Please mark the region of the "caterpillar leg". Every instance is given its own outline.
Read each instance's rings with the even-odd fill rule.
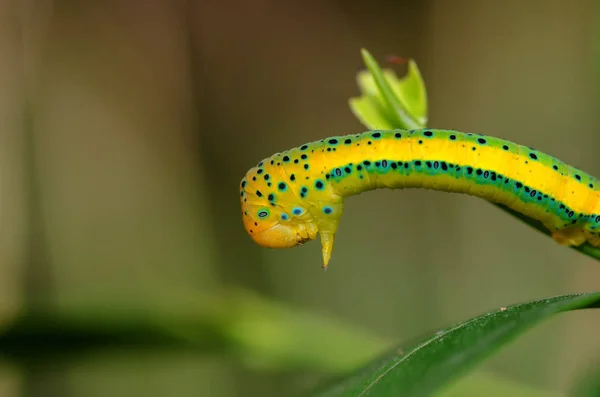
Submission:
[[[578,246],[582,244],[587,241],[587,237],[584,229],[577,227],[571,227],[573,228],[568,228],[557,230],[552,233],[552,237],[554,241],[561,245],[570,246]]]
[[[587,242],[594,247],[600,247],[600,235],[599,235],[596,233],[588,230],[587,232],[586,230]]]

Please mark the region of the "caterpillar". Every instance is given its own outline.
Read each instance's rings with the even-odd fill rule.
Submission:
[[[335,236],[343,211],[344,198],[374,189],[421,188],[472,195],[507,207],[540,222],[551,231],[553,239],[559,244],[577,246],[586,242],[596,247],[600,246],[600,181],[590,175],[537,150],[505,140],[479,134],[437,129],[413,130],[375,130],[353,135],[336,136],[305,144],[265,159],[249,170],[241,182],[240,189],[243,225],[256,244],[271,248],[285,248],[298,246],[320,235],[324,269],[329,265]]]

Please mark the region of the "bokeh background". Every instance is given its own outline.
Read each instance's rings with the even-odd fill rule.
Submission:
[[[272,153],[327,136],[364,131],[351,113],[346,100],[357,95],[356,72],[363,67],[359,48],[367,48],[383,63],[389,54],[416,58],[428,88],[431,126],[494,135],[540,149],[595,175],[600,175],[598,97],[599,12],[596,0],[468,1],[275,1],[150,0],[146,1],[1,0],[0,9],[0,321],[6,326],[32,308],[48,314],[77,311],[110,329],[110,313],[120,310],[129,319],[139,310],[155,315],[211,313],[218,323],[203,349],[135,349],[101,348],[45,359],[34,348],[27,360],[5,356],[0,365],[0,396],[109,396],[126,395],[287,396],[309,388],[392,345],[505,305],[559,294],[599,290],[600,266],[594,260],[563,247],[485,202],[471,197],[419,190],[372,192],[348,199],[329,272],[322,272],[319,242],[280,252],[260,248],[251,241],[241,226],[238,185],[246,170]],[[481,369],[507,379],[558,393],[567,393],[600,355],[600,318],[592,311],[563,315],[532,331],[489,360]],[[403,66],[393,66],[402,76]]]

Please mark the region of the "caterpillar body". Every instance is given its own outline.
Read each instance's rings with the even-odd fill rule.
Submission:
[[[543,223],[552,233],[553,238],[558,244],[579,246],[585,242],[600,247],[600,181],[584,172],[572,167],[549,155],[509,141],[479,134],[437,129],[370,131],[359,134],[332,137],[309,143],[271,156],[249,170],[240,183],[242,216],[245,228],[255,242],[264,247],[277,248],[295,247],[320,236],[322,245],[323,267],[327,267],[330,259],[335,235],[342,215],[344,198],[374,189],[422,188],[473,195],[505,206]]]

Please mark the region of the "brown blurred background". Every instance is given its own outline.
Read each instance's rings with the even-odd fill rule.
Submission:
[[[431,126],[490,134],[532,146],[599,176],[598,56],[598,3],[591,0],[480,1],[476,0],[380,1],[135,1],[3,0],[0,6],[0,315],[7,322],[26,306],[57,308],[90,303],[109,308],[128,302],[160,301],[167,309],[171,301],[237,286],[270,300],[335,318],[383,339],[399,342],[504,305],[565,293],[599,290],[600,264],[574,251],[566,249],[483,201],[469,197],[421,190],[372,192],[348,200],[329,271],[323,274],[318,242],[291,250],[271,251],[256,246],[244,232],[239,214],[238,183],[248,168],[272,153],[326,136],[364,131],[348,109],[347,98],[359,94],[354,79],[362,64],[359,48],[366,47],[382,62],[391,54],[416,58],[428,87]],[[0,396],[103,396],[130,395],[285,396],[314,383],[325,374],[308,371],[262,371],[225,355],[104,353],[24,369],[8,361],[0,367]],[[598,357],[600,319],[591,312],[564,315],[529,333],[484,364],[485,370],[555,391],[568,391],[578,374]]]

